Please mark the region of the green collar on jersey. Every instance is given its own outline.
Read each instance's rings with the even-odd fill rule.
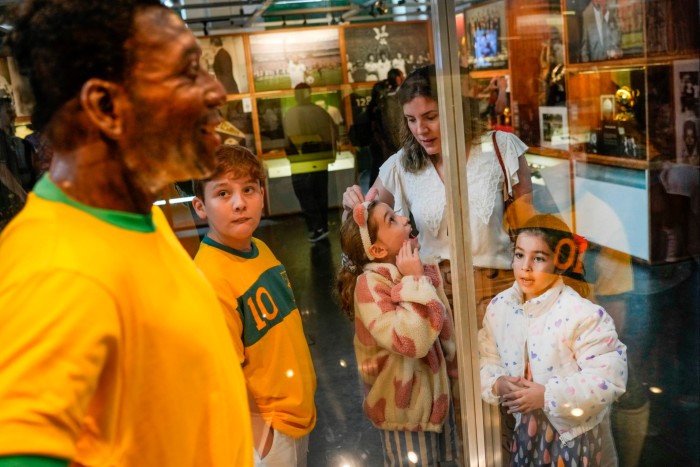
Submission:
[[[45,200],[63,203],[82,211],[102,221],[120,228],[137,232],[148,233],[155,232],[155,226],[152,213],[145,214],[141,214],[98,208],[86,205],[75,200],[69,197],[54,183],[49,178],[48,174],[45,174],[36,184],[33,191],[37,196]]]
[[[205,244],[217,248],[226,252],[245,259],[252,259],[257,257],[259,253],[258,248],[254,239],[251,239],[251,243],[252,247],[251,251],[241,251],[230,247],[215,241],[208,236],[205,236],[201,242]]]

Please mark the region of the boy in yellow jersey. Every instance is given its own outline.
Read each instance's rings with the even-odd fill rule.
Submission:
[[[0,467],[99,466],[236,467],[253,465],[252,435],[244,379],[241,369],[230,362],[237,360],[216,295],[179,243],[154,201],[169,183],[208,175],[214,166],[214,152],[221,143],[214,129],[221,120],[217,108],[225,102],[225,90],[199,65],[201,52],[193,35],[178,16],[155,0],[24,0],[8,40],[21,70],[29,75],[37,103],[31,123],[50,140],[54,153],[50,172],[37,183],[24,208],[0,235]]]
[[[194,260],[213,285],[225,312],[228,326],[235,345],[239,350],[250,398],[255,446],[256,466],[275,467],[306,467],[308,435],[315,425],[316,413],[314,398],[316,379],[301,320],[286,271],[267,246],[252,235],[260,222],[264,200],[263,186],[264,171],[261,163],[250,151],[240,146],[223,145],[216,153],[217,166],[211,178],[195,181],[193,205],[199,217],[208,220],[210,229]]]

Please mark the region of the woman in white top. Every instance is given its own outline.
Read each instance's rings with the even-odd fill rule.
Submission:
[[[378,200],[393,206],[395,211],[406,216],[412,214],[417,229],[422,257],[435,256],[440,257],[447,287],[451,281],[449,270],[450,251],[445,210],[446,202],[435,68],[431,65],[414,70],[399,88],[398,97],[404,113],[406,123],[402,129],[403,147],[383,164],[373,186],[379,190]],[[479,327],[490,298],[513,284],[510,238],[503,224],[504,212],[503,186],[504,180],[516,200],[511,206],[516,210],[512,217],[519,225],[534,214],[532,207],[532,188],[529,169],[523,156],[528,147],[513,134],[496,131],[496,139],[508,177],[506,181],[494,149],[492,132],[480,132],[476,121],[472,126],[476,136],[470,144],[467,162],[467,179],[472,245]],[[361,189],[356,185],[347,188],[343,196],[343,205],[346,213],[364,199]]]

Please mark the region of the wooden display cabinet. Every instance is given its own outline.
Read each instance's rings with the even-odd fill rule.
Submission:
[[[548,205],[558,213],[571,208],[572,214],[566,214],[574,229],[592,241],[626,253],[644,262],[655,263],[680,260],[694,254],[691,238],[700,238],[698,224],[689,203],[697,202],[697,183],[700,176],[697,159],[685,157],[684,129],[694,123],[700,128],[698,103],[700,91],[698,57],[700,46],[698,3],[693,0],[607,0],[611,25],[614,46],[596,50],[593,26],[590,22],[591,0],[569,0],[553,1],[509,0],[506,4],[509,58],[507,70],[488,70],[493,74],[510,74],[510,98],[514,130],[530,148],[529,155],[551,161],[560,178],[568,165],[567,189],[555,190],[554,196],[571,198],[554,200]],[[601,236],[602,211],[619,225],[626,239],[611,241]],[[601,205],[599,212],[584,212],[592,197]],[[485,71],[471,71],[472,78],[485,78]],[[670,247],[672,237],[687,247]]]

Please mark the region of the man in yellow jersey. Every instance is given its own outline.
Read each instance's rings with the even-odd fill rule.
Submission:
[[[210,229],[194,260],[214,287],[224,310],[234,344],[238,350],[247,384],[252,415],[256,467],[306,467],[309,434],[316,424],[316,410],[314,400],[316,378],[300,315],[286,270],[265,243],[252,236],[260,222],[264,201],[264,169],[259,159],[247,149],[240,146],[222,145],[216,153],[217,166],[211,177],[195,181],[193,205],[199,217],[208,221]]]
[[[37,104],[31,123],[48,137],[54,151],[51,169],[37,184],[24,209],[4,228],[0,243],[0,467],[11,466],[253,466],[252,438],[243,376],[222,313],[214,291],[192,263],[153,203],[161,189],[174,181],[206,176],[214,166],[214,152],[221,142],[213,129],[221,121],[216,108],[225,101],[224,89],[200,67],[200,49],[180,18],[155,0],[30,0],[23,2],[9,40],[13,56],[31,81]]]

